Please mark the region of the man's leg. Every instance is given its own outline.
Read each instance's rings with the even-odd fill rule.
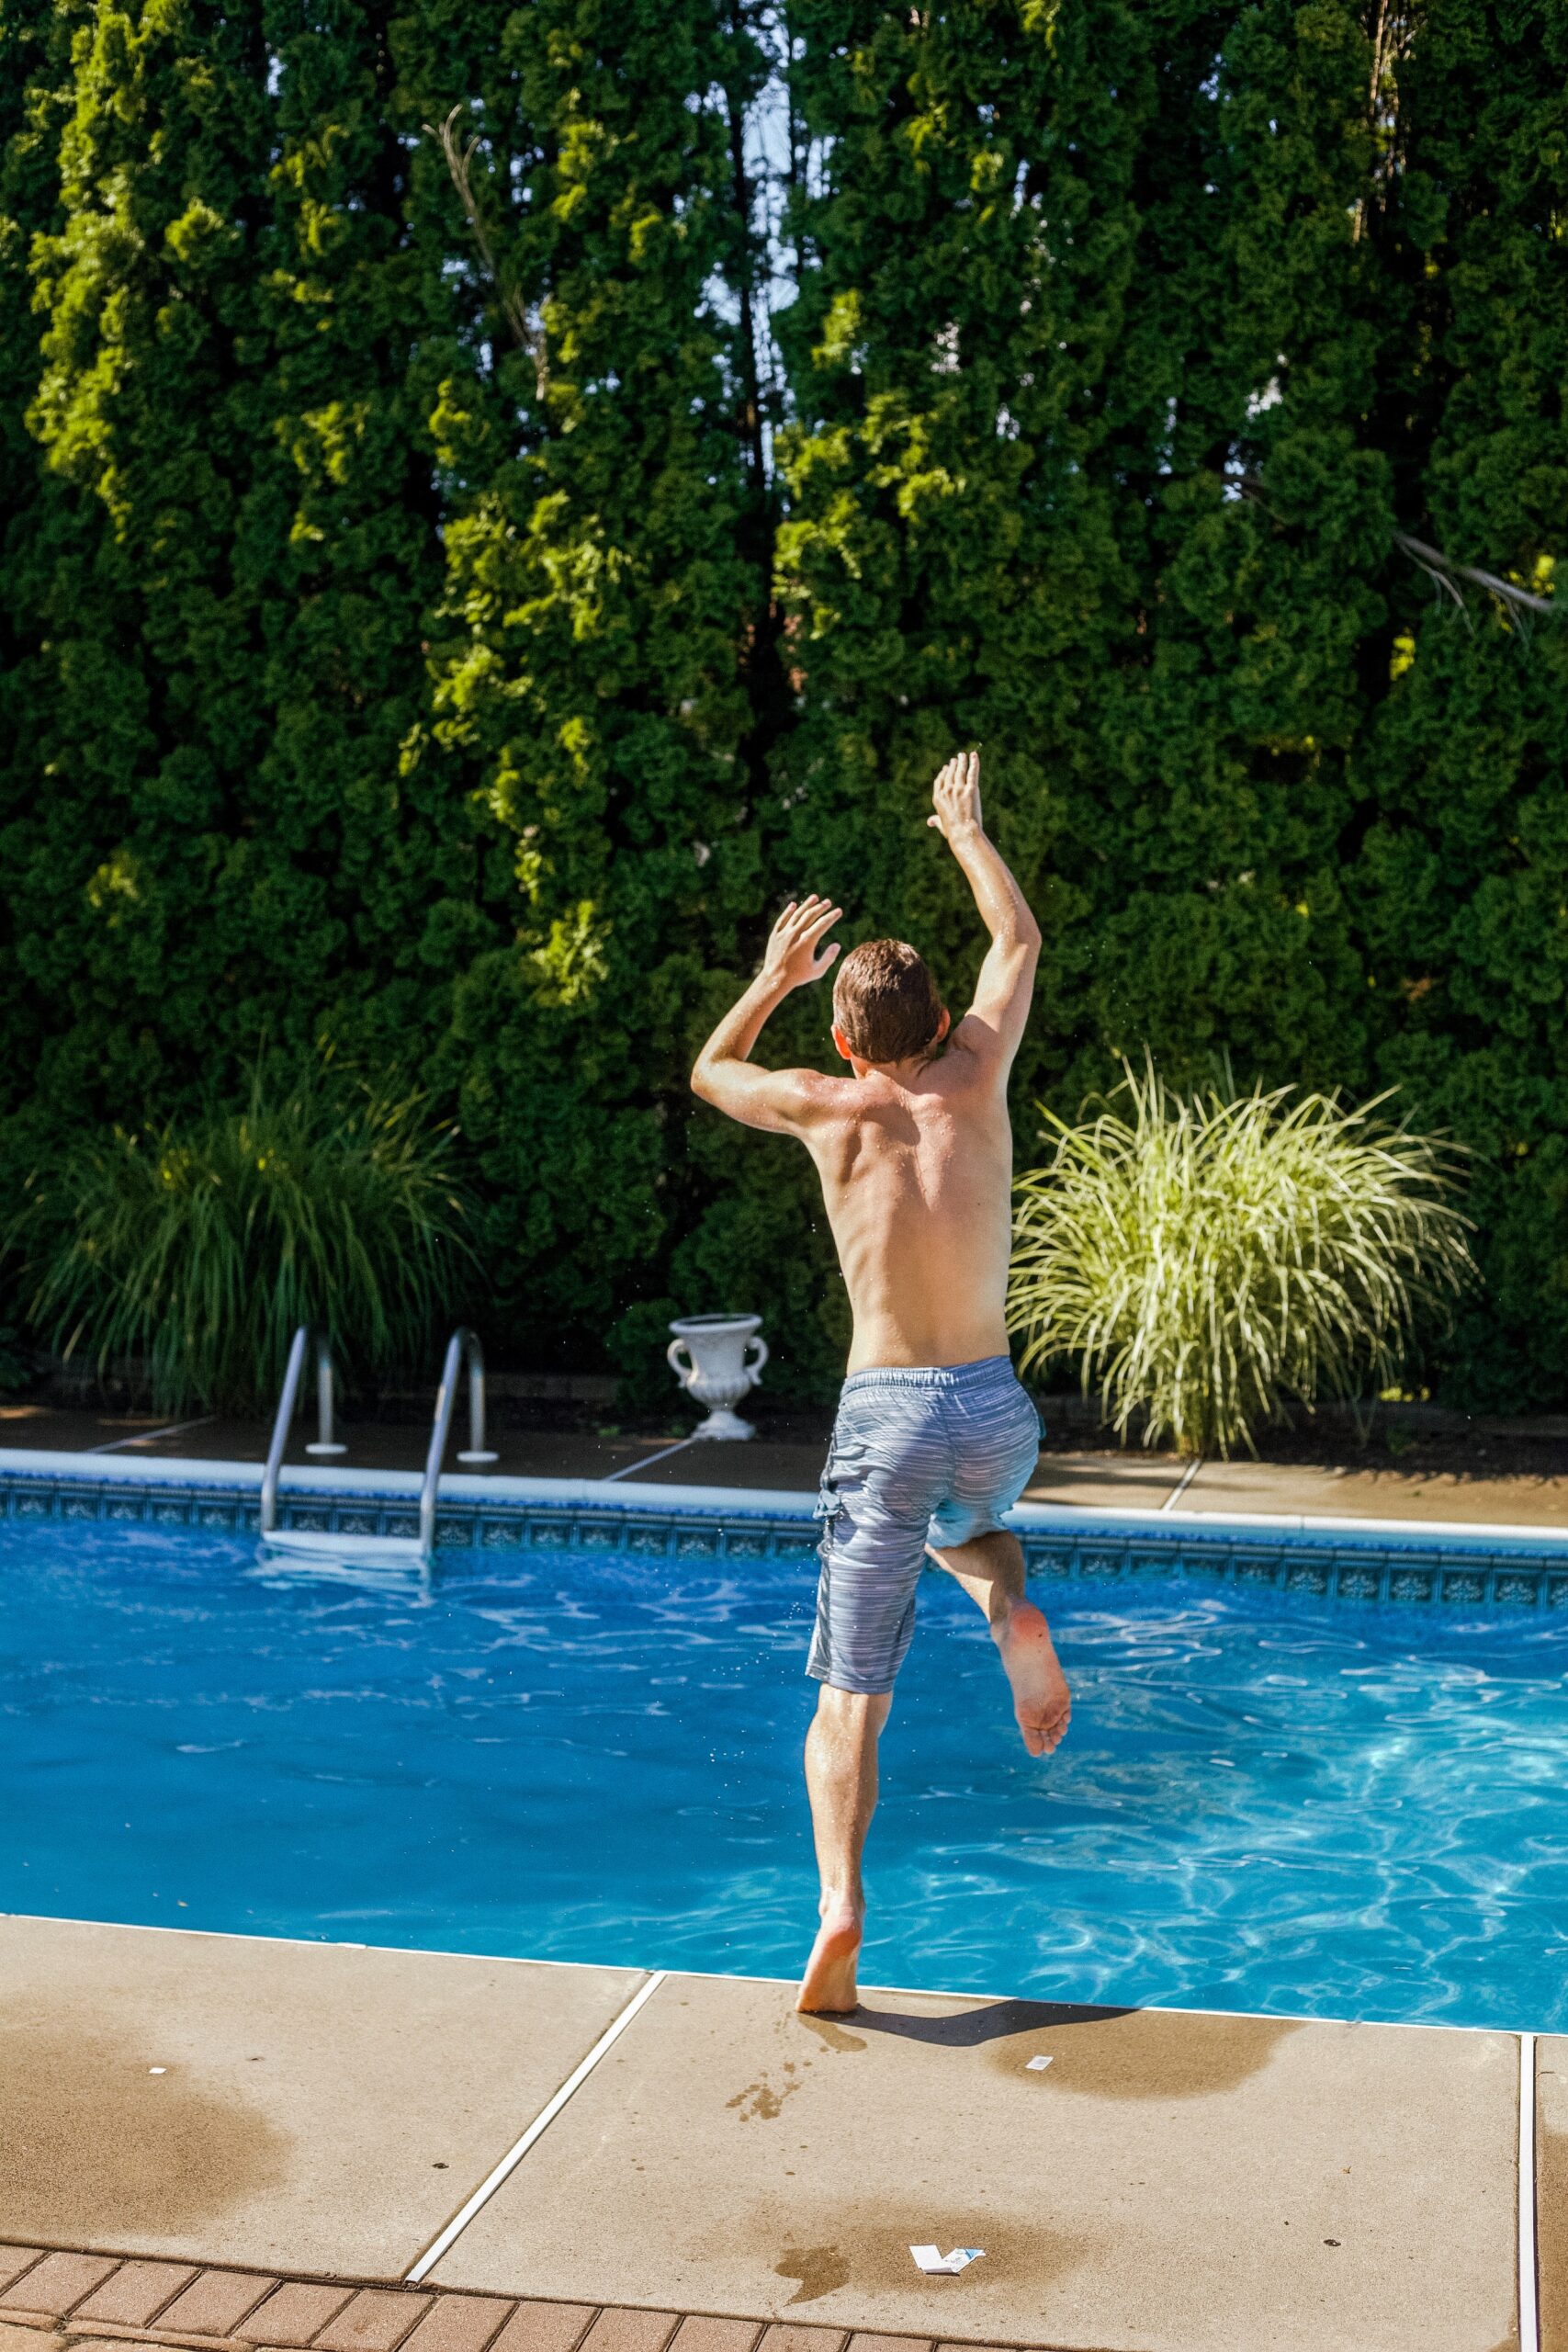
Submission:
[[[805,2012],[848,2012],[857,2006],[856,1967],[863,1929],[864,1901],[860,1864],[877,1796],[877,1740],[890,1711],[891,1694],[852,1693],[823,1684],[806,1745],[806,1771],[821,1886],[820,1924],[795,2007]]]
[[[1067,1728],[1071,1709],[1070,1694],[1043,1612],[1025,1598],[1025,1566],[1021,1545],[1014,1535],[999,1530],[954,1547],[928,1547],[931,1558],[954,1577],[986,1614],[1012,1690],[1015,1713],[1025,1745],[1032,1756],[1053,1751]]]

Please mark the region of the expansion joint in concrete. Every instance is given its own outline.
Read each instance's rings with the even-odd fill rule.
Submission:
[[[1520,2033],[1520,2067],[1518,2109],[1518,2331],[1521,2352],[1539,2352],[1540,2339],[1538,2283],[1536,2149],[1536,2036],[1532,2031]]]
[[[507,2179],[661,1984],[667,1972],[654,1971],[623,2008],[570,2075],[411,2268],[403,2283],[418,2285],[447,2252],[463,2231]]]

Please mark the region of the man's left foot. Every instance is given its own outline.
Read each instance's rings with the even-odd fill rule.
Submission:
[[[1070,1693],[1043,1612],[1031,1602],[1019,1601],[995,1636],[1012,1691],[1015,1713],[1025,1746],[1032,1756],[1053,1752],[1067,1728],[1071,1712]]]
[[[863,1925],[860,1914],[849,1903],[832,1903],[826,1907],[796,2000],[796,2010],[807,2014],[849,2014],[858,2006],[856,1973]]]

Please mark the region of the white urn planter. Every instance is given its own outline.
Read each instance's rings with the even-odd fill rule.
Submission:
[[[694,1430],[694,1438],[732,1441],[750,1439],[754,1427],[738,1416],[734,1408],[756,1384],[770,1351],[760,1336],[760,1316],[707,1315],[672,1320],[669,1327],[674,1336],[666,1355],[682,1387],[699,1403],[710,1408],[707,1419]]]

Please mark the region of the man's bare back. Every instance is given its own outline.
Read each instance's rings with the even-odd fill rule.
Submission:
[[[835,990],[833,1041],[851,1075],[759,1069],[750,1058],[768,1016],[789,992],[825,977],[840,954],[825,938],[842,910],[814,896],[789,907],[774,927],[761,973],[705,1045],[692,1075],[697,1095],[744,1124],[795,1136],[815,1162],[854,1316],[847,1382],[824,1482],[823,1566],[809,1671],[822,1685],[806,1756],[821,1881],[820,1925],[797,2005],[809,2011],[852,2008],[863,1911],[860,1860],[876,1794],[876,1745],[913,1625],[914,1587],[927,1556],[949,1571],[987,1615],[1029,1752],[1049,1754],[1066,1731],[1071,1703],[1043,1613],[1025,1599],[1022,1548],[1000,1522],[1032,1469],[1039,1425],[1009,1365],[1005,1305],[1010,1239],[1011,1146],[1006,1087],[1029,1007],[1041,936],[1021,891],[981,824],[977,755],[950,761],[932,789],[936,827],[968,879],[990,940],[971,1009],[953,1032],[922,960],[901,942],[869,943],[846,960]]]
[[[1010,1228],[1011,1149],[1006,1102],[992,1062],[972,1051],[960,1035],[935,1059],[901,1080],[870,1069],[863,1080],[826,1080],[820,1110],[802,1136],[816,1164],[853,1315],[853,1339],[846,1367],[851,1374],[869,1366],[956,1364],[1006,1353],[1005,1304]]]

